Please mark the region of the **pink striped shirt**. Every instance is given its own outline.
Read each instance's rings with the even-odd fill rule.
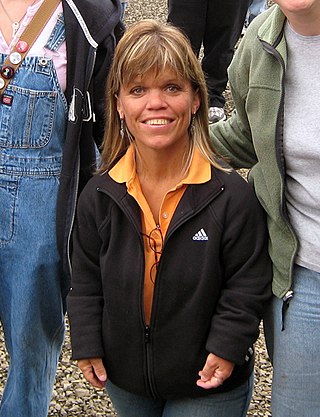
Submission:
[[[35,56],[46,57],[52,59],[54,64],[61,89],[64,92],[66,88],[66,74],[67,66],[66,45],[65,41],[62,43],[57,52],[49,51],[45,46],[56,23],[59,14],[63,11],[61,2],[60,3],[47,24],[31,48],[28,54],[29,57]],[[21,21],[19,29],[9,45],[7,43],[2,35],[0,30],[0,53],[9,54],[11,49],[17,42],[21,34],[29,23],[44,0],[37,0],[34,4],[28,7],[27,12]]]

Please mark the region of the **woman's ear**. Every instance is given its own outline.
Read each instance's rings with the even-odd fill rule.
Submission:
[[[200,106],[201,102],[200,95],[198,89],[197,89],[194,94],[194,97],[192,107],[192,114],[196,114]]]
[[[124,119],[124,115],[121,102],[120,97],[119,99],[118,95],[115,95],[116,103],[117,110],[119,115],[120,119]]]

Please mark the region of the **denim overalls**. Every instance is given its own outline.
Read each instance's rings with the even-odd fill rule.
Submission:
[[[46,417],[47,413],[56,371],[57,363],[64,336],[64,321],[61,294],[61,269],[56,240],[56,206],[67,117],[67,103],[58,83],[56,72],[51,59],[40,57],[26,57],[5,92],[5,103],[0,103],[0,307],[0,316],[5,335],[6,346],[10,357],[10,365],[7,382],[0,408],[0,417]],[[65,39],[63,16],[60,16],[46,46],[49,50],[56,51]],[[0,53],[0,65],[4,62],[6,56]]]

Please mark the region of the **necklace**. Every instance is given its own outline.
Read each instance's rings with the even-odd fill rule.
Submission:
[[[0,0],[0,3],[3,10],[6,15],[10,21],[11,22],[12,30],[12,37],[13,39],[20,27],[21,22],[25,16],[27,12],[28,8],[27,9],[25,13],[19,21],[13,21],[3,4],[2,0]],[[33,4],[35,2],[34,0]]]

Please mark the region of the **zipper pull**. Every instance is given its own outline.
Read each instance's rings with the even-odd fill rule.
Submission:
[[[285,329],[285,316],[289,307],[289,304],[294,295],[294,292],[291,290],[289,290],[282,299],[283,300],[282,309],[282,327],[281,331],[284,331]]]
[[[145,343],[149,343],[150,341],[150,328],[147,324],[147,326],[145,326]]]
[[[76,121],[75,106],[76,94],[76,90],[74,89],[69,109],[68,116],[69,121],[74,122]]]

